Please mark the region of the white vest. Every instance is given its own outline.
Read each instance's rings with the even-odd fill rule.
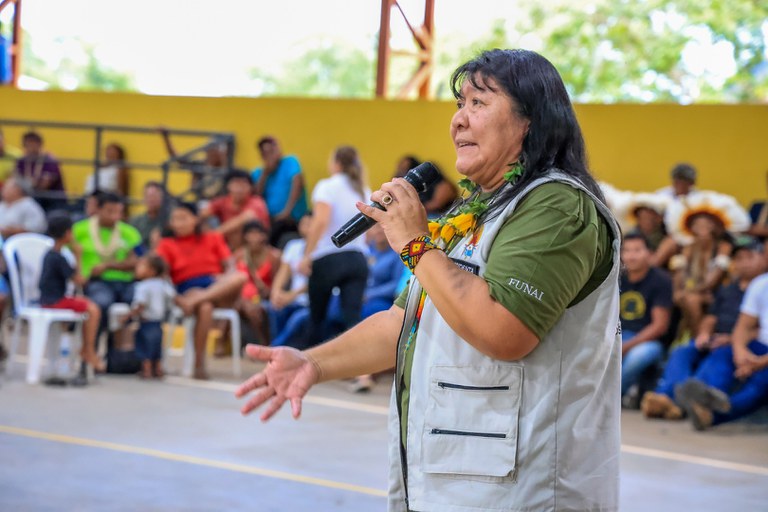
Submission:
[[[395,383],[390,411],[390,511],[446,512],[513,511],[613,511],[618,509],[620,434],[620,381],[621,343],[618,333],[619,311],[620,231],[610,211],[577,181],[561,172],[553,171],[531,183],[509,203],[502,214],[485,225],[481,237],[473,251],[466,251],[467,238],[456,246],[448,256],[477,265],[482,276],[496,234],[522,198],[535,187],[551,181],[564,182],[589,194],[601,215],[610,223],[613,240],[613,264],[609,277],[587,297],[567,310],[529,355],[518,361],[509,362],[493,359],[472,347],[448,327],[428,297],[425,304],[415,344],[409,400],[405,464],[400,451],[399,382]],[[411,326],[422,287],[414,278],[409,291],[398,354]]]

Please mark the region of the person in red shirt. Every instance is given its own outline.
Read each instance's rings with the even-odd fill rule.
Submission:
[[[232,170],[225,176],[226,195],[212,201],[201,214],[203,218],[215,217],[219,223],[217,231],[223,235],[232,249],[240,248],[243,242],[242,233],[243,226],[249,221],[257,220],[263,224],[266,228],[270,227],[269,213],[266,203],[262,197],[253,194],[253,188],[250,176],[245,171],[237,170]]]
[[[270,234],[269,230],[259,221],[249,221],[243,228],[244,245],[235,252],[236,261],[238,270],[248,276],[248,281],[242,290],[240,298],[236,306],[241,316],[247,320],[257,337],[260,344],[268,345],[270,339],[268,325],[264,303],[269,299],[274,277],[279,267],[281,254],[279,250],[269,244]]]
[[[157,254],[163,258],[168,265],[170,275],[178,293],[176,303],[186,315],[194,315],[196,319],[194,334],[195,358],[194,378],[206,380],[208,375],[205,369],[205,349],[208,333],[213,323],[213,308],[218,307],[232,307],[247,280],[247,276],[235,270],[234,259],[220,232],[202,232],[196,207],[189,203],[179,203],[172,210],[169,223],[172,235],[161,240],[156,249]]]

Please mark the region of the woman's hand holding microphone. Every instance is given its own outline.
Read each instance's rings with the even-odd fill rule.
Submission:
[[[380,189],[371,195],[371,200],[380,204],[387,210],[384,211],[361,202],[356,205],[359,211],[377,221],[383,229],[391,248],[398,253],[412,240],[417,237],[429,234],[427,216],[424,208],[414,187],[404,179],[396,178],[391,181],[383,184]]]

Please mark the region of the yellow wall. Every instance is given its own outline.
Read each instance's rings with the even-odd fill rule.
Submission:
[[[236,165],[250,169],[260,163],[253,141],[265,133],[273,134],[281,140],[285,152],[299,156],[310,185],[326,175],[326,165],[330,151],[341,143],[357,146],[367,167],[372,188],[391,176],[399,156],[409,151],[434,162],[453,175],[453,148],[448,136],[448,125],[455,106],[450,102],[409,102],[374,100],[267,99],[165,97],[110,93],[29,92],[0,87],[0,118],[150,126],[162,125],[178,129],[232,131],[237,137]],[[755,198],[765,196],[765,172],[768,168],[768,105],[578,105],[577,111],[587,142],[591,167],[597,177],[623,189],[651,190],[668,184],[668,170],[678,161],[692,162],[699,170],[699,187],[731,193],[746,205]],[[48,150],[61,157],[93,158],[93,135],[46,128],[43,132]],[[159,135],[105,134],[105,141],[119,140],[126,147],[130,161],[160,162],[166,155]],[[64,170],[68,189],[82,191],[87,169],[69,168]],[[141,184],[155,174],[136,171],[132,186],[132,196],[139,196]],[[7,143],[17,146],[23,127],[3,127]],[[197,145],[200,139],[176,139],[178,151]],[[175,180],[173,189],[181,186],[181,181]]]

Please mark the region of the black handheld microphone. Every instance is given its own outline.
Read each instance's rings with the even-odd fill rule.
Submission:
[[[353,240],[372,227],[376,222],[375,220],[359,212],[330,238],[336,247],[340,248]],[[436,184],[440,177],[439,171],[429,162],[425,162],[406,172],[404,179],[414,187],[419,194],[423,193]],[[376,202],[370,202],[370,206],[386,211],[385,207]]]

